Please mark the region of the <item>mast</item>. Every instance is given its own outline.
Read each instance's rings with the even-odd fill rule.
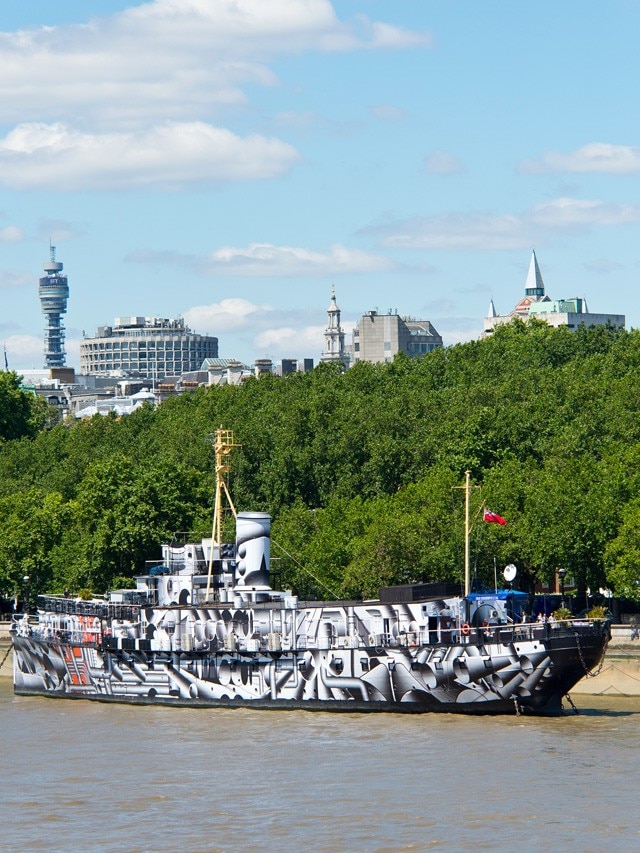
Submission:
[[[464,593],[465,597],[469,595],[470,589],[470,493],[471,489],[470,482],[470,472],[468,469],[465,473],[465,551],[464,560]]]
[[[468,469],[465,473],[465,483],[461,486],[454,486],[453,488],[460,489],[464,489],[465,495],[465,510],[464,533],[465,544],[464,549],[464,596],[466,597],[470,592],[471,583],[470,580],[470,537],[472,528],[474,523],[477,518],[477,514],[473,523],[470,516],[471,494],[472,488],[480,488],[477,486],[471,486],[470,473]],[[478,513],[482,510],[483,506],[482,504]]]
[[[223,503],[223,497],[227,498],[228,506],[236,518],[237,513],[229,492],[225,478],[230,470],[228,459],[233,449],[241,446],[234,442],[233,431],[217,428],[215,435],[214,445],[216,460],[216,485],[212,534],[212,538],[207,577],[206,600],[209,600],[214,556],[217,547],[218,559],[221,559]]]

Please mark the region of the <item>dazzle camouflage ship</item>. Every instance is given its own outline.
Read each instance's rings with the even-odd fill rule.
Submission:
[[[299,708],[308,710],[560,714],[563,698],[577,682],[601,662],[609,636],[609,622],[587,619],[542,624],[521,622],[526,595],[508,589],[482,593],[468,593],[468,566],[464,597],[457,585],[433,583],[382,588],[378,600],[303,602],[289,591],[274,591],[270,585],[270,516],[256,512],[237,512],[235,544],[220,541],[223,498],[234,508],[225,483],[228,457],[235,446],[231,431],[219,430],[216,435],[217,486],[212,538],[164,544],[162,561],[136,580],[137,589],[112,592],[108,600],[78,600],[52,595],[39,596],[37,617],[17,617],[12,627],[15,693],[116,702],[203,707]]]

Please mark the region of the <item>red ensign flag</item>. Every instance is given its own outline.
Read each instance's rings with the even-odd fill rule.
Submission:
[[[494,512],[488,509],[484,509],[484,522],[490,522],[497,523],[501,525],[507,524],[506,519]]]

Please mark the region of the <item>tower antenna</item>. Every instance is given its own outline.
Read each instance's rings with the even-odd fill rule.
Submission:
[[[39,297],[41,304],[41,308],[46,320],[44,344],[44,366],[48,368],[64,366],[66,353],[64,349],[65,332],[61,317],[66,312],[69,293],[67,276],[62,273],[63,264],[55,259],[55,247],[50,240],[50,261],[42,265],[45,275],[39,279]]]

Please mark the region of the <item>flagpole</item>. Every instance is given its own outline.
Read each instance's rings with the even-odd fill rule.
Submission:
[[[470,470],[465,471],[465,567],[464,594],[466,598],[470,591]]]

